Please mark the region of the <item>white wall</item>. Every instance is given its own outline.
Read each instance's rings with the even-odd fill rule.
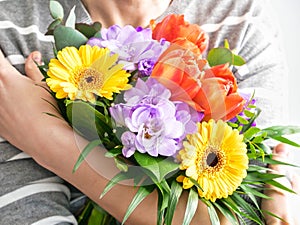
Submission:
[[[290,124],[296,125],[300,125],[300,10],[300,0],[270,0],[274,7],[275,15],[277,16],[276,21],[278,22],[281,29],[281,33],[283,42],[283,46],[285,51],[287,63],[289,68],[289,97],[288,101],[289,105],[288,113],[289,111]],[[294,148],[292,154],[294,156],[293,161],[300,165],[300,148]],[[300,135],[295,135],[292,139],[300,144]]]

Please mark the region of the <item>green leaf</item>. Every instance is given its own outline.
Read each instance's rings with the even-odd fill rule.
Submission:
[[[128,164],[126,163],[121,159],[117,157],[114,157],[114,159],[116,166],[120,171],[127,172],[128,170]]]
[[[213,205],[211,203],[208,207],[208,211],[210,218],[212,224],[215,225],[220,225],[220,221],[216,211]]]
[[[239,223],[232,210],[228,209],[226,205],[221,202],[221,201],[220,199],[220,203],[216,202],[211,203],[225,216],[230,223],[230,224],[235,225],[239,225]]]
[[[50,29],[51,30],[54,30],[57,26],[61,24],[62,20],[60,19],[55,19],[48,27],[47,29],[48,31],[46,34],[47,35],[51,33],[48,33]],[[52,32],[53,35],[53,31]]]
[[[253,127],[249,128],[244,134],[243,132],[244,138],[244,139],[249,140],[251,140],[259,131],[260,133],[260,129],[256,127]]]
[[[111,127],[105,122],[106,120],[105,116],[102,114],[92,106],[85,102],[81,101],[69,101],[66,107],[66,111],[68,119],[74,129],[80,134],[89,140],[93,140],[99,138],[101,139],[105,137],[105,134],[113,134]]]
[[[88,38],[94,37],[101,29],[101,24],[98,22],[96,22],[91,25],[83,23],[77,23],[75,27],[77,28],[75,29],[79,31],[83,34]]]
[[[100,196],[101,199],[114,185],[115,185],[121,181],[126,180],[132,179],[132,178],[140,176],[141,171],[137,169],[139,168],[133,167],[129,167],[127,172],[121,172],[117,174],[111,179],[110,180],[106,185],[103,191]]]
[[[233,195],[231,197],[236,203],[240,207],[244,209],[247,214],[247,217],[257,223],[261,225],[264,225],[264,223],[261,219],[259,215],[257,215],[257,214],[249,203],[248,203],[236,193],[233,193]]]
[[[264,161],[265,163],[275,165],[282,165],[289,166],[293,167],[300,168],[300,165],[297,165],[284,162],[276,160],[274,160],[268,157],[266,157]]]
[[[284,137],[280,136],[272,136],[271,138],[280,142],[283,143],[296,147],[300,147],[300,144],[299,144]]]
[[[68,27],[72,27],[70,28],[75,29],[76,18],[75,11],[75,5],[71,10],[69,14],[67,20],[66,18],[65,26]]]
[[[253,117],[255,114],[255,113],[249,110],[243,110],[243,113],[249,118]]]
[[[273,213],[271,213],[271,212],[266,210],[262,210],[264,213],[274,217],[278,219],[287,224],[289,223],[282,218]]]
[[[225,38],[224,43],[224,48],[230,49],[230,46],[227,38],[226,40]]]
[[[218,47],[220,48],[214,48],[209,51],[207,58],[207,60],[210,66],[215,66],[223,64],[228,63],[231,65],[233,61],[233,55],[231,51],[231,50],[228,49],[223,47]]]
[[[158,193],[158,205],[157,210],[158,208],[157,213],[157,225],[163,225],[164,217],[166,208],[163,205],[163,203],[164,199],[163,201],[164,196],[159,192]]]
[[[298,194],[296,192],[290,189],[278,182],[274,180],[267,180],[266,183],[270,185],[274,186],[278,188],[294,194]]]
[[[251,196],[249,196],[253,202],[254,202],[258,209],[259,207],[259,206],[257,202],[255,197],[253,196],[255,196],[266,199],[272,199],[272,198],[266,195],[261,192],[256,190],[256,188],[250,187],[249,187],[246,185],[242,184],[240,187],[244,190],[247,195],[248,195],[250,192]]]
[[[113,219],[113,217],[107,213],[107,212],[97,205],[93,203],[94,207],[89,218],[88,224],[86,225],[105,225],[110,224],[110,223]]]
[[[171,225],[175,210],[179,199],[183,190],[182,186],[175,181],[173,181],[171,185],[171,190],[170,195],[167,212],[166,214],[165,223],[167,225]]]
[[[134,157],[139,165],[151,172],[154,175],[155,183],[160,183],[168,174],[178,170],[180,165],[172,161],[167,158],[161,157],[153,157],[147,154],[143,154],[138,152],[135,152]]]
[[[64,16],[64,11],[62,6],[58,1],[50,0],[49,6],[50,12],[51,15],[53,19],[60,19],[62,20]]]
[[[88,200],[88,202],[84,208],[82,212],[78,217],[77,219],[78,223],[78,225],[83,225],[87,224],[89,218],[93,209],[93,205],[91,200]]]
[[[91,142],[89,142],[89,144],[84,148],[79,157],[77,160],[77,161],[73,169],[73,172],[75,172],[79,167],[83,161],[86,157],[94,148],[102,143],[101,140],[97,139]]]
[[[241,66],[245,64],[246,62],[241,56],[234,54],[233,55],[233,61],[232,65],[239,66]]]
[[[266,131],[268,135],[268,137],[273,138],[271,137],[276,137],[285,135],[289,135],[293,134],[300,133],[300,127],[298,126],[271,126],[273,127],[269,127],[262,130],[265,131]]]
[[[185,212],[184,219],[182,225],[189,225],[196,212],[198,205],[199,199],[198,194],[194,189],[190,189],[189,193],[188,200]]]
[[[88,40],[83,34],[76,30],[70,27],[61,26],[61,25],[56,27],[53,33],[55,41],[55,44],[57,51],[61,50],[66,47],[69,46],[73,46],[78,49],[79,49],[80,46],[86,44],[86,43]]]
[[[245,124],[243,125],[249,124],[249,121],[246,119],[238,115],[236,117],[241,124]]]
[[[148,186],[140,186],[136,194],[130,204],[127,210],[123,219],[122,224],[123,225],[131,214],[135,209],[148,195],[152,193],[155,188],[155,185],[152,185]]]

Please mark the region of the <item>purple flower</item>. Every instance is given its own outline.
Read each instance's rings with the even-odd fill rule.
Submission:
[[[163,40],[160,42],[152,39],[152,32],[150,28],[144,29],[140,27],[135,28],[129,25],[127,25],[122,28],[117,25],[113,25],[107,29],[103,28],[101,32],[102,38],[92,38],[86,43],[92,46],[96,45],[102,47],[107,47],[113,52],[119,54],[119,63],[124,63],[124,69],[131,71],[138,69],[142,76],[147,76],[151,74],[154,63],[156,62],[163,51],[169,46],[169,42]]]
[[[135,151],[136,147],[135,146],[135,141],[136,135],[131,132],[127,131],[122,134],[121,139],[123,145],[122,154],[127,158],[133,155]]]
[[[181,148],[183,139],[184,139],[187,133],[192,133],[196,131],[196,122],[200,121],[202,118],[185,103],[179,102],[174,102],[169,99],[171,95],[169,90],[152,78],[150,78],[145,82],[140,79],[138,79],[135,87],[125,92],[124,97],[125,103],[117,104],[110,108],[111,115],[116,121],[116,123],[125,126],[129,131],[131,136],[126,132],[122,135],[121,140],[124,146],[123,151],[125,158],[134,154],[133,147],[133,143],[136,150],[142,153],[147,153],[152,156],[156,156],[160,155],[165,156],[174,156]],[[133,141],[133,136],[135,136],[135,140]]]

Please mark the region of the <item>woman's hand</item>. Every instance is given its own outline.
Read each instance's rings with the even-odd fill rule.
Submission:
[[[297,195],[279,190],[271,186],[268,186],[269,189],[265,191],[266,195],[273,198],[269,200],[263,199],[262,202],[262,209],[269,211],[283,219],[284,220],[280,220],[270,215],[266,214],[266,219],[267,225],[288,225],[286,224],[295,225],[300,225],[299,209],[300,203],[300,180],[299,176],[292,172],[287,173],[291,168],[286,166],[280,165],[273,165],[269,167],[274,170],[274,173],[282,174],[287,176],[287,178],[280,178],[278,181],[282,184],[288,187],[299,194]],[[274,148],[274,155],[273,159],[280,161],[287,162],[288,158],[289,152],[286,146],[282,144],[280,144]]]
[[[40,149],[47,144],[43,138],[43,140],[35,138],[44,134],[48,136],[48,138],[55,138],[51,135],[55,135],[51,129],[55,126],[67,128],[67,123],[63,123],[56,118],[48,115],[45,113],[51,113],[59,116],[59,113],[48,103],[50,102],[55,105],[55,101],[45,88],[45,85],[41,82],[42,76],[33,60],[41,61],[41,57],[38,52],[34,52],[27,60],[26,72],[32,76],[29,78],[19,73],[4,57],[4,56],[0,50],[0,131],[0,135],[17,147],[38,158],[41,152]]]

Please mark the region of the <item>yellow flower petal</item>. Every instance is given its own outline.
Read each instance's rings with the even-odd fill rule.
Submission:
[[[71,100],[78,99],[95,103],[97,95],[112,100],[113,93],[120,93],[120,91],[129,89],[132,86],[128,84],[130,74],[123,70],[123,65],[116,64],[118,57],[116,54],[111,56],[109,49],[94,46],[84,45],[79,48],[79,50],[74,47],[67,47],[58,52],[57,59],[52,59],[49,64],[48,76],[50,77],[46,81],[51,90],[57,93],[56,98],[64,98],[68,96]]]
[[[180,167],[181,170],[185,170],[185,178],[180,177],[180,180],[183,184],[183,188],[192,187],[189,177],[195,179],[201,188],[198,188],[198,192],[199,196],[211,201],[215,201],[220,198],[225,198],[232,194],[239,186],[247,174],[248,161],[246,145],[243,141],[243,137],[238,131],[231,128],[224,122],[220,120],[216,122],[213,119],[207,122],[198,123],[198,132],[187,136],[187,140],[183,145],[184,148],[179,152],[178,160],[181,162]]]

